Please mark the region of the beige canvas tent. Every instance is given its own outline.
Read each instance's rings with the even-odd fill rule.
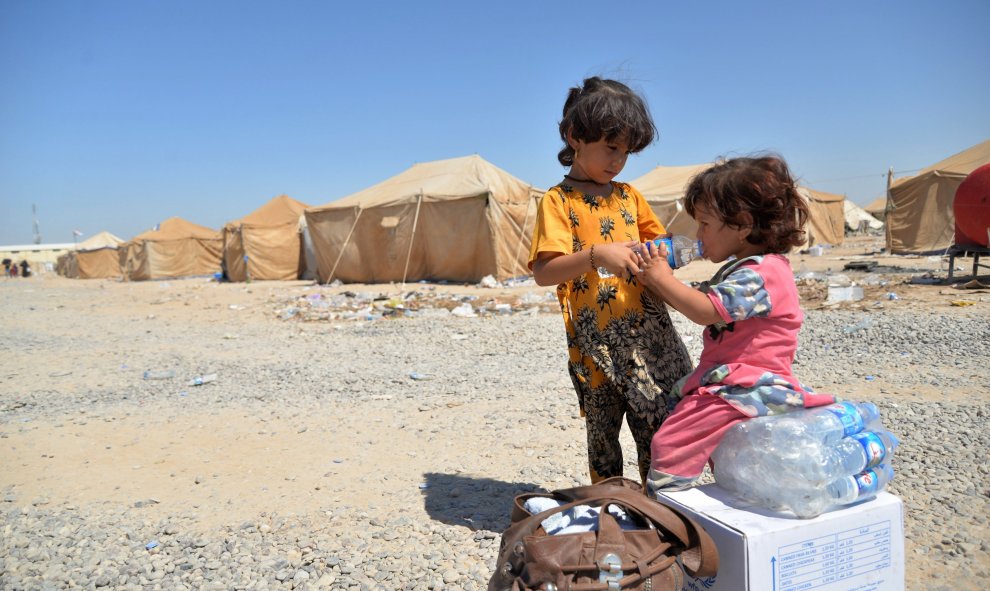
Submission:
[[[306,225],[316,253],[318,278],[323,283],[335,280],[369,283],[400,281],[435,280],[474,282],[490,275],[499,280],[530,273],[526,265],[535,221],[538,200],[543,193],[478,156],[474,155],[417,164],[395,176],[337,201],[305,210]]]
[[[683,208],[683,198],[688,185],[693,177],[712,166],[711,162],[697,165],[675,166],[659,166],[629,183],[642,193],[669,233],[689,236],[694,236],[698,226]]]
[[[847,199],[844,202],[845,225],[847,230],[861,233],[881,230],[884,224],[865,210],[856,205]]]
[[[629,183],[642,193],[668,231],[674,234],[695,235],[697,225],[683,208],[683,197],[688,185],[693,177],[711,166],[711,162],[697,165],[677,166],[659,166]],[[809,245],[826,243],[834,245],[842,243],[844,236],[844,196],[819,191],[805,187],[799,187],[799,191],[808,203],[810,212],[809,224],[807,228]]]
[[[90,279],[95,278],[118,278],[122,276],[118,247],[125,242],[111,233],[103,231],[78,244],[77,249],[59,257],[57,264],[57,273],[70,278]]]
[[[798,191],[807,201],[809,209],[809,220],[806,228],[809,245],[822,244],[838,245],[842,243],[845,235],[845,217],[844,206],[845,196],[816,190],[807,187],[799,186]]]
[[[76,260],[74,256],[74,251],[70,251],[58,256],[56,260],[55,270],[58,275],[70,278],[75,277],[77,273],[76,264]]]
[[[982,165],[990,163],[990,139],[925,168],[916,175],[895,180],[888,189],[886,209],[887,247],[889,252],[897,254],[934,252],[944,250],[953,244],[955,223],[953,204],[956,190],[969,173]]]
[[[887,198],[884,194],[862,208],[865,211],[876,219],[881,222],[885,221],[886,215]]]
[[[249,278],[256,280],[295,280],[302,275],[305,263],[300,232],[300,218],[308,206],[286,195],[279,195],[246,216],[225,225],[223,232],[223,258],[227,278],[231,281],[244,281]]]
[[[139,235],[122,245],[119,250],[121,271],[127,280],[143,280],[192,276],[212,274],[221,271],[222,233],[173,216],[152,229]]]

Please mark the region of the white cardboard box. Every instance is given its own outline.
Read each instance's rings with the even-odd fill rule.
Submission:
[[[900,498],[882,491],[876,498],[826,513],[812,519],[802,519],[743,504],[717,485],[708,485],[663,495],[672,505],[684,511],[708,532],[718,548],[720,560],[718,575],[704,579],[687,578],[683,589],[693,591],[901,591],[904,587],[904,558],[903,507]]]

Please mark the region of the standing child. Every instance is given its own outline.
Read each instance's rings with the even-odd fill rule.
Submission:
[[[738,158],[713,166],[692,179],[685,196],[685,209],[699,224],[697,233],[705,257],[714,262],[730,261],[697,290],[674,278],[663,251],[646,244],[641,282],[693,322],[706,327],[699,367],[679,381],[674,392],[683,397],[652,439],[652,465],[647,483],[650,494],[689,487],[699,477],[725,432],[735,424],[753,417],[834,403],[833,396],[814,394],[791,374],[803,317],[791,267],[784,253],[803,243],[808,210],[784,161],[775,155],[755,158]]]
[[[669,391],[675,380],[691,370],[690,360],[663,304],[645,291],[635,275],[642,261],[634,249],[642,243],[666,232],[641,194],[628,184],[612,181],[623,170],[628,154],[639,152],[653,141],[656,130],[644,101],[623,83],[593,77],[569,91],[558,130],[565,145],[558,155],[559,162],[570,169],[561,183],[547,191],[540,203],[529,263],[538,285],[557,285],[557,295],[564,319],[569,357],[568,368],[586,424],[589,468],[592,482],[623,474],[623,457],[618,437],[624,416],[637,447],[640,476],[644,481],[650,466],[650,440],[667,412]],[[600,277],[599,267],[607,269],[611,276]]]

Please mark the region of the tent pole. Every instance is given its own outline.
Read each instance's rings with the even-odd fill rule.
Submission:
[[[889,167],[887,175],[886,200],[884,215],[884,223],[887,254],[891,254],[892,242],[892,236],[890,228],[890,215],[893,209],[893,202],[892,202],[890,189],[893,181],[893,167]]]
[[[412,248],[418,223],[418,218],[423,197],[423,190],[421,189],[418,197],[413,226],[411,234],[409,247],[407,253],[400,290],[405,291],[405,285]]]
[[[361,207],[357,205],[358,212],[339,253],[325,284],[329,284],[332,280],[340,261],[352,235],[358,221],[363,211]]]

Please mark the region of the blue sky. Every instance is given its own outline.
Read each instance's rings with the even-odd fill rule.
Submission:
[[[487,2],[413,2],[0,0],[0,245],[33,242],[32,203],[46,243],[71,242],[74,228],[86,237],[105,229],[126,240],[173,215],[217,229],[283,193],[314,206],[327,203],[395,175],[415,163],[475,153],[541,189],[560,181],[557,124],[567,89],[591,74],[619,78],[645,95],[660,130],[660,141],[630,159],[620,179],[632,180],[658,165],[687,165],[762,150],[781,152],[806,185],[866,203],[883,194],[888,166],[905,175],[990,138],[990,3],[984,0],[777,2]]]

